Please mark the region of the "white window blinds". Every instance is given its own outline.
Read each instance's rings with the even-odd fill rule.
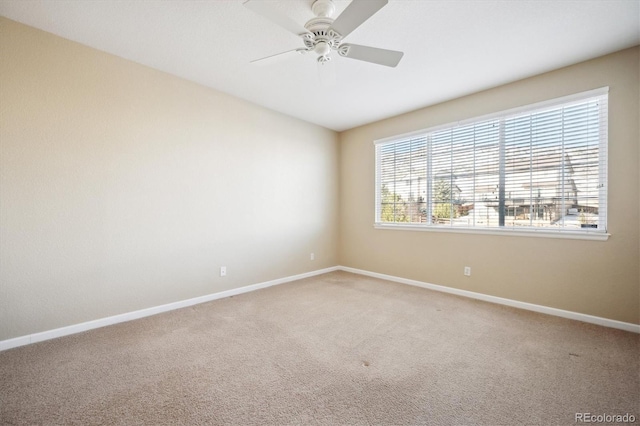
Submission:
[[[449,125],[443,126],[376,142],[376,224],[412,224],[428,227],[475,228],[580,232],[606,232],[607,122],[608,91],[606,88]]]

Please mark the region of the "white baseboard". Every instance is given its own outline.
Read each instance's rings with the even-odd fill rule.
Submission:
[[[339,270],[382,279],[452,294],[494,303],[546,314],[603,326],[632,332],[636,333],[640,333],[640,325],[570,311],[513,300],[449,287],[427,283],[419,281],[347,267],[341,266],[337,266]]]
[[[141,318],[210,301],[228,297],[314,276],[338,270],[337,266],[260,283],[189,299],[153,307],[108,317],[37,333],[0,341],[0,351],[56,338],[86,331],[93,329]]]
[[[93,329],[137,319],[177,309],[249,292],[334,271],[338,270],[382,279],[447,293],[541,313],[628,331],[640,334],[640,325],[569,311],[478,293],[409,279],[342,266],[336,266],[246,286],[176,302],[117,315],[41,332],[0,341],[0,351],[86,331]]]

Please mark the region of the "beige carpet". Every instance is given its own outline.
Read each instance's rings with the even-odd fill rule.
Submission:
[[[640,418],[640,341],[636,334],[509,308],[343,272],[337,272],[50,341],[0,352],[0,424],[225,424],[246,425],[259,424],[438,425],[479,424],[492,425],[537,424],[542,425],[575,424],[575,413],[610,414],[630,413]]]

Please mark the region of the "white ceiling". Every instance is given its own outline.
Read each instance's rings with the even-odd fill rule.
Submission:
[[[339,131],[486,89],[640,44],[640,0],[459,0],[393,0],[346,38],[347,42],[404,51],[404,56],[396,69],[340,57],[334,59],[338,83],[328,88],[319,83],[315,54],[297,55],[263,65],[249,64],[251,60],[303,46],[300,39],[244,7],[243,0],[134,0],[0,0],[0,15],[92,47],[216,89],[283,113]],[[301,24],[314,16],[311,11],[312,0],[268,0],[276,8]],[[349,4],[349,0],[336,0],[337,15]]]

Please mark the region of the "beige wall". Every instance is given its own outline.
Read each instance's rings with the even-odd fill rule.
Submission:
[[[11,338],[336,265],[338,214],[338,145],[336,133],[250,104],[241,100],[28,27],[0,17],[0,340]],[[228,276],[220,279],[217,268],[227,266]],[[316,261],[309,261],[309,252],[315,252]]]
[[[341,265],[547,306],[633,323],[640,323],[640,274],[638,262],[640,256],[639,171],[639,48],[635,47],[597,59],[364,126],[341,133],[340,170],[341,176],[340,209],[341,213],[340,258]],[[385,230],[374,230],[374,140],[596,88],[609,86],[609,223],[610,239],[605,242],[523,237]],[[463,277],[463,266],[472,266],[472,277]]]
[[[28,27],[0,17],[0,340],[19,336],[341,264],[352,267],[639,324],[640,286],[640,218],[639,81],[640,56],[637,48],[344,132],[338,138],[334,132],[272,112],[229,96]],[[610,85],[610,167],[609,226],[612,237],[606,242],[382,230],[373,230],[374,194],[373,140],[599,87]],[[472,266],[472,277],[464,278],[462,267]],[[228,276],[220,279],[217,268],[228,267]],[[316,261],[309,261],[309,252],[316,252]]]

